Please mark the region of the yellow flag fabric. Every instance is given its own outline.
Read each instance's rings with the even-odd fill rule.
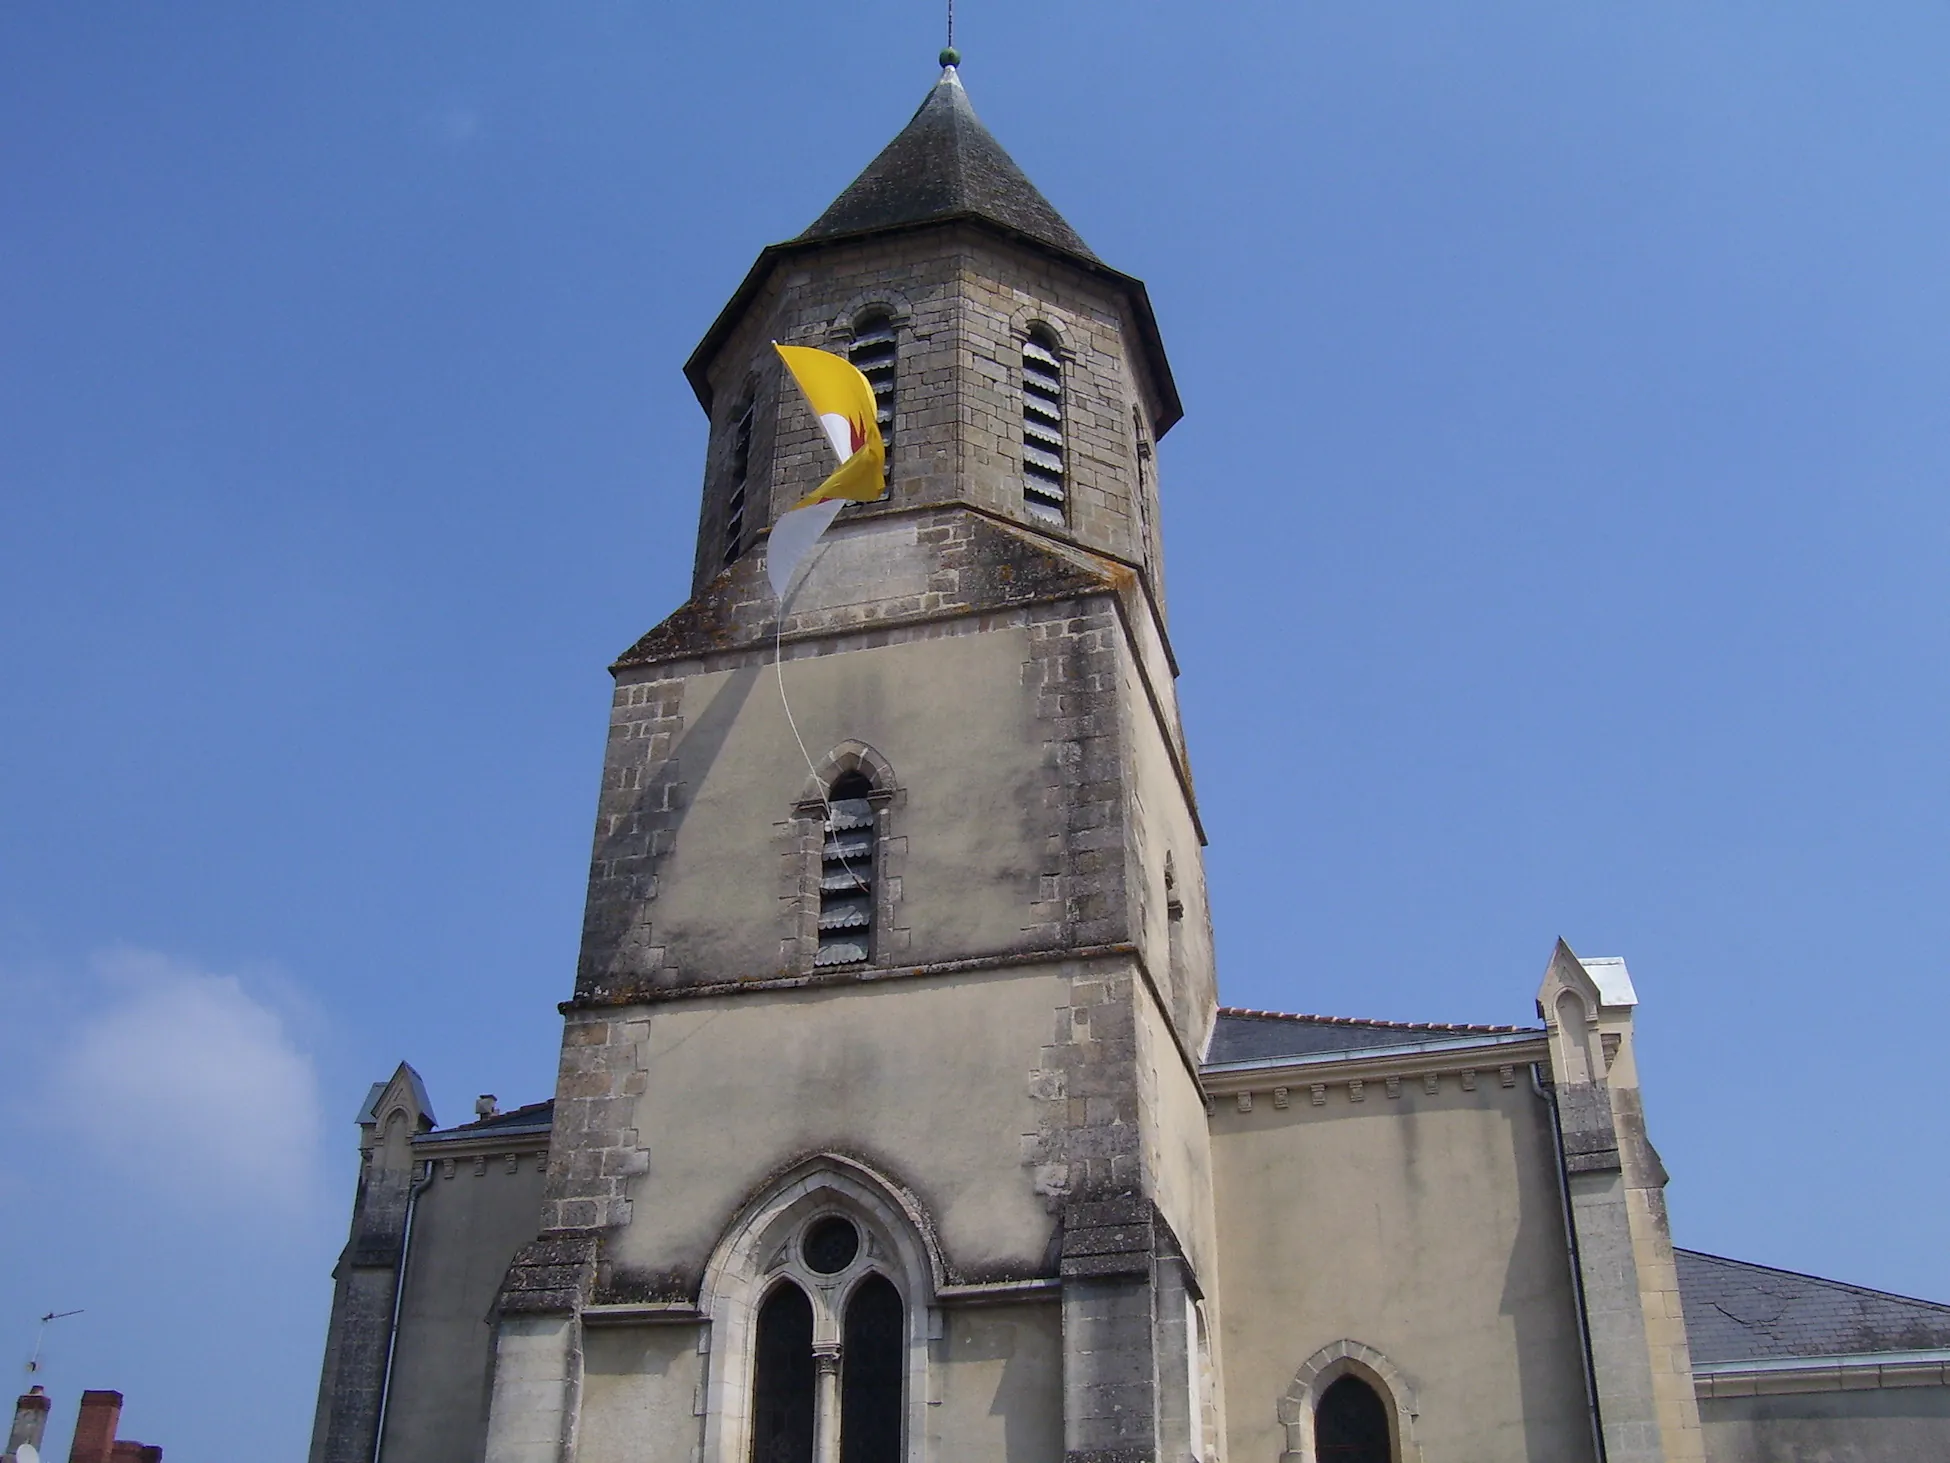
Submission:
[[[800,507],[835,499],[871,502],[884,494],[885,448],[877,423],[877,408],[872,385],[852,363],[837,355],[815,348],[775,345],[776,350],[804,394],[842,465],[794,506]]]

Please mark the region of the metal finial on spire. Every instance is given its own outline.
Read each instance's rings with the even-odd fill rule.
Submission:
[[[946,0],[946,18],[947,22],[946,45],[939,55],[939,64],[945,68],[958,66],[961,57],[954,45],[954,0]]]

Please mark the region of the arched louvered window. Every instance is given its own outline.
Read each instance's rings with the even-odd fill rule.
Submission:
[[[1315,1456],[1319,1463],[1393,1463],[1393,1450],[1386,1406],[1375,1390],[1359,1377],[1348,1374],[1331,1383],[1316,1404],[1314,1425]]]
[[[734,562],[744,550],[752,442],[756,402],[748,391],[734,419],[729,480],[730,484],[724,523],[722,562],[728,565]]]
[[[862,373],[872,386],[875,395],[877,420],[887,452],[887,472],[891,478],[893,457],[897,372],[897,340],[892,317],[883,311],[874,311],[862,316],[855,324],[853,341],[848,350],[848,358]]]
[[[759,1308],[756,1329],[751,1463],[813,1463],[816,1407],[812,1306],[805,1292],[789,1281],[779,1284]]]
[[[864,774],[852,770],[836,778],[829,789],[821,855],[818,947],[813,964],[818,967],[863,963],[870,959],[874,905],[874,868],[877,840],[874,810],[869,800],[873,786]]]
[[[900,1294],[887,1278],[875,1273],[863,1281],[850,1298],[845,1311],[842,1354],[841,1463],[901,1463],[903,1373],[905,1369],[905,1320]]]
[[[1022,383],[1024,503],[1030,516],[1059,524],[1066,519],[1065,427],[1063,375],[1059,344],[1047,327],[1035,327],[1024,342]]]

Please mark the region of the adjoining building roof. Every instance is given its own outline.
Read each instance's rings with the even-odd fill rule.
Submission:
[[[1355,1018],[1282,1013],[1236,1008],[1220,1008],[1205,1060],[1210,1064],[1317,1055],[1423,1043],[1435,1038],[1500,1035],[1544,1029],[1501,1025],[1393,1022]]]
[[[1043,196],[977,117],[953,65],[948,66],[907,125],[799,238],[803,242],[957,218],[984,218],[1060,251],[1096,263],[1097,257]]]
[[[1681,1249],[1675,1251],[1680,1291],[1693,1362],[1704,1364],[1950,1348],[1950,1306],[1741,1261]]]
[[[422,1135],[416,1142],[423,1143],[465,1139],[500,1134],[528,1133],[548,1130],[552,1127],[553,1099],[516,1108],[468,1123]]]

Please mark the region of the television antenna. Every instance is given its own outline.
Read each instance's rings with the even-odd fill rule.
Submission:
[[[77,1309],[65,1312],[48,1312],[40,1318],[33,1352],[25,1369],[30,1375],[38,1373],[41,1369],[41,1352],[44,1335],[47,1325],[51,1322],[84,1313],[84,1309]]]

